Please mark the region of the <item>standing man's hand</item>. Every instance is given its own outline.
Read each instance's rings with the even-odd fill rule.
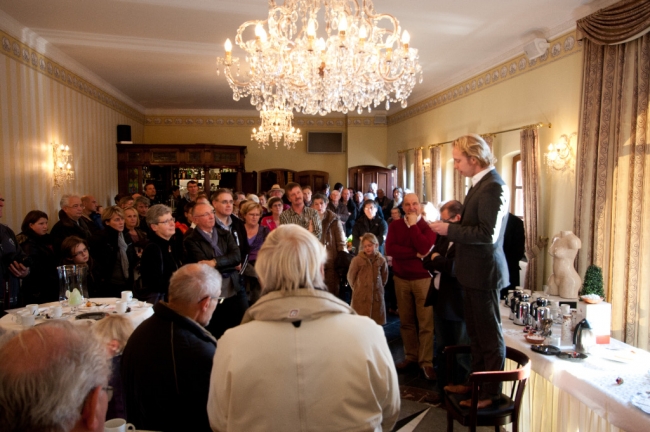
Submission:
[[[443,222],[437,221],[429,224],[429,227],[435,232],[440,235],[447,236],[448,234],[448,230],[449,224]]]

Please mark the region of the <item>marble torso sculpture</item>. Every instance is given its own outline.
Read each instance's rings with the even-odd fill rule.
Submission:
[[[549,290],[551,295],[558,295],[563,298],[577,298],[582,282],[580,277],[574,267],[574,261],[579,249],[581,248],[581,240],[574,234],[570,231],[562,231],[553,237],[552,243],[549,249],[549,253],[553,258],[553,274],[549,277],[548,282]]]

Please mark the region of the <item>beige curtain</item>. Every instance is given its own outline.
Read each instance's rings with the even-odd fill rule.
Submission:
[[[429,201],[435,206],[438,207],[442,199],[442,175],[441,146],[436,146],[429,149],[430,154],[429,156],[430,160],[431,178],[431,196]]]
[[[524,288],[529,289],[533,291],[540,287],[538,283],[538,255],[545,244],[539,239],[538,230],[538,209],[539,171],[539,140],[537,128],[525,129],[520,132],[520,139],[522,170],[522,175],[525,180],[523,185],[524,205],[524,221],[526,242],[525,253],[528,263],[524,284]]]
[[[463,204],[466,193],[466,178],[461,175],[458,171],[454,169],[453,174],[453,193],[454,199],[459,201]]]
[[[403,189],[406,185],[406,153],[401,151],[398,155],[397,179],[397,185]]]
[[[421,202],[423,199],[422,192],[423,186],[424,164],[423,166],[422,148],[416,148],[414,151],[414,192],[418,197]]]
[[[576,199],[574,230],[582,242],[582,249],[578,257],[578,273],[583,276],[588,265],[595,264],[602,268],[607,298],[612,304],[612,326],[613,336],[639,348],[648,349],[650,345],[650,327],[648,311],[650,307],[650,211],[650,152],[649,136],[650,126],[648,119],[650,76],[650,33],[632,41],[616,45],[597,45],[586,32],[584,43],[584,66],[582,106],[578,141]],[[631,2],[640,4],[640,15],[648,6],[648,2]],[[637,14],[628,12],[633,20]]]

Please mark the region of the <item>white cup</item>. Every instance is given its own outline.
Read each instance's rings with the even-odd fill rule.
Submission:
[[[133,300],[133,295],[132,291],[122,291],[121,294],[121,300],[125,302],[129,302]]]
[[[134,425],[126,422],[126,420],[119,418],[115,418],[105,422],[104,432],[120,432],[135,431],[136,429]]]
[[[33,327],[35,324],[35,316],[29,313],[30,312],[26,312],[22,314],[21,315],[21,322],[22,326],[27,328],[29,327]]]
[[[116,312],[121,314],[126,313],[127,307],[127,302],[121,300],[117,300],[115,304],[115,310]]]
[[[33,315],[38,315],[39,311],[39,307],[38,304],[28,304],[30,305],[26,305],[26,309]]]
[[[53,318],[60,318],[62,315],[62,307],[60,306],[53,306],[50,311],[50,316]]]

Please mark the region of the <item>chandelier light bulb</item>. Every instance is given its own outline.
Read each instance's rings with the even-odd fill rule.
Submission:
[[[229,38],[228,37],[224,45],[226,54],[227,53],[231,53],[232,51],[232,44]]]
[[[409,31],[404,30],[402,36],[402,44],[407,45],[409,44],[410,40],[410,34],[407,32]]]
[[[267,37],[267,33],[266,32],[261,24],[257,24],[255,30],[255,34],[262,42],[266,42]]]
[[[342,14],[340,21],[339,19],[339,24],[338,26],[340,34],[344,35],[348,28],[348,23],[347,18],[345,14]]]
[[[310,19],[308,23],[307,30],[307,34],[310,38],[314,38],[316,33],[315,22],[313,19]]]

